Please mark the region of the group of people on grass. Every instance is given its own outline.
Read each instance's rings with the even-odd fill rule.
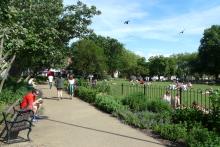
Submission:
[[[180,88],[185,91],[189,88],[192,88],[192,83],[191,82],[185,83],[181,83],[177,81],[175,82],[174,82],[167,87],[171,90],[181,89]]]

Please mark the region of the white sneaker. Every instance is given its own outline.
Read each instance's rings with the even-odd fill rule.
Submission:
[[[38,122],[38,120],[34,118],[33,118],[32,122]]]

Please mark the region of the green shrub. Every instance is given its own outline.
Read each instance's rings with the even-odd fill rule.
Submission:
[[[211,104],[212,102],[211,110],[212,110],[210,114],[209,115],[209,128],[213,129],[220,133],[220,92],[219,90],[215,90],[210,96]]]
[[[88,87],[89,85],[88,81],[82,78],[78,78],[79,79],[76,79],[77,83],[77,87],[78,86]]]
[[[171,115],[173,114],[167,111],[163,111],[165,112],[157,113],[156,112],[156,116],[155,119],[157,123],[158,124],[171,123],[171,117],[172,119]]]
[[[171,112],[172,110],[171,106],[166,102],[160,99],[156,99],[152,100],[148,100],[147,103],[147,110],[150,111],[158,113],[166,111]]]
[[[131,110],[135,112],[139,111],[143,111],[146,110],[147,104],[147,100],[143,93],[136,93],[129,95],[122,99],[122,103],[125,105],[128,105]]]
[[[35,78],[37,83],[39,84],[44,83],[46,82],[48,78],[45,76],[38,76]]]
[[[91,103],[93,103],[95,100],[96,95],[97,91],[93,89],[80,86],[79,88],[78,86],[78,96],[85,101]]]
[[[214,132],[210,131],[209,132],[207,128],[203,128],[201,125],[195,124],[195,125],[189,132],[186,138],[186,143],[191,147],[219,147],[220,145],[220,137],[215,134]]]
[[[127,109],[126,108],[125,106],[124,108],[116,110],[118,111],[114,113],[114,116],[116,116],[120,119],[126,124],[136,127],[140,128],[142,127],[141,122],[137,115],[136,115],[132,112]]]
[[[205,117],[206,118],[202,111],[196,109],[190,108],[186,109],[176,109],[172,115],[172,122],[175,123],[186,122],[187,124],[188,129],[189,129],[196,123],[202,123],[204,124],[208,121],[205,121]]]
[[[95,104],[98,108],[106,112],[110,113],[115,112],[119,109],[122,109],[120,108],[124,106],[123,105],[119,103],[121,102],[116,100],[118,99],[116,99],[112,96],[101,93],[96,95]]]
[[[145,128],[151,128],[155,125],[157,124],[157,118],[156,120],[157,114],[152,112],[147,111],[143,111],[141,112],[136,113],[136,114],[140,121],[140,127],[144,129]]]
[[[158,124],[160,125],[155,125],[153,128],[154,131],[160,134],[163,138],[168,139],[173,141],[182,140],[182,141],[186,138],[187,134],[187,130],[183,124]]]
[[[21,99],[23,97],[19,94],[15,93],[11,90],[4,89],[0,94],[0,98],[2,102],[4,102],[8,104],[12,104],[14,102],[18,99]]]
[[[110,91],[110,87],[107,82],[103,81],[98,83],[97,84],[95,87],[92,88],[94,88],[99,92],[105,93],[109,93]]]

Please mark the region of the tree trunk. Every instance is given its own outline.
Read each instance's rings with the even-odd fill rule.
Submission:
[[[12,65],[15,59],[16,55],[14,55],[11,60],[8,67],[7,68],[6,73],[1,82],[0,87],[0,93],[1,93],[4,83],[7,78]]]

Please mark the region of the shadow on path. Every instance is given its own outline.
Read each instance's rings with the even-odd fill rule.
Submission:
[[[58,97],[43,97],[43,99],[54,100],[58,101],[59,100],[60,100]],[[72,98],[70,97],[62,97],[61,100],[66,99],[68,100],[72,100]]]
[[[126,138],[128,138],[141,141],[147,142],[160,145],[164,145],[163,144],[147,140],[138,138],[125,135],[114,133],[102,130],[100,130],[92,128],[87,127],[74,124],[64,122],[60,121],[47,118],[48,119],[44,119],[46,120],[54,122],[63,124],[67,125],[81,128],[90,130],[100,132],[109,134],[118,136]]]
[[[57,100],[55,101],[59,100],[58,97],[43,97],[43,99],[53,100]]]

